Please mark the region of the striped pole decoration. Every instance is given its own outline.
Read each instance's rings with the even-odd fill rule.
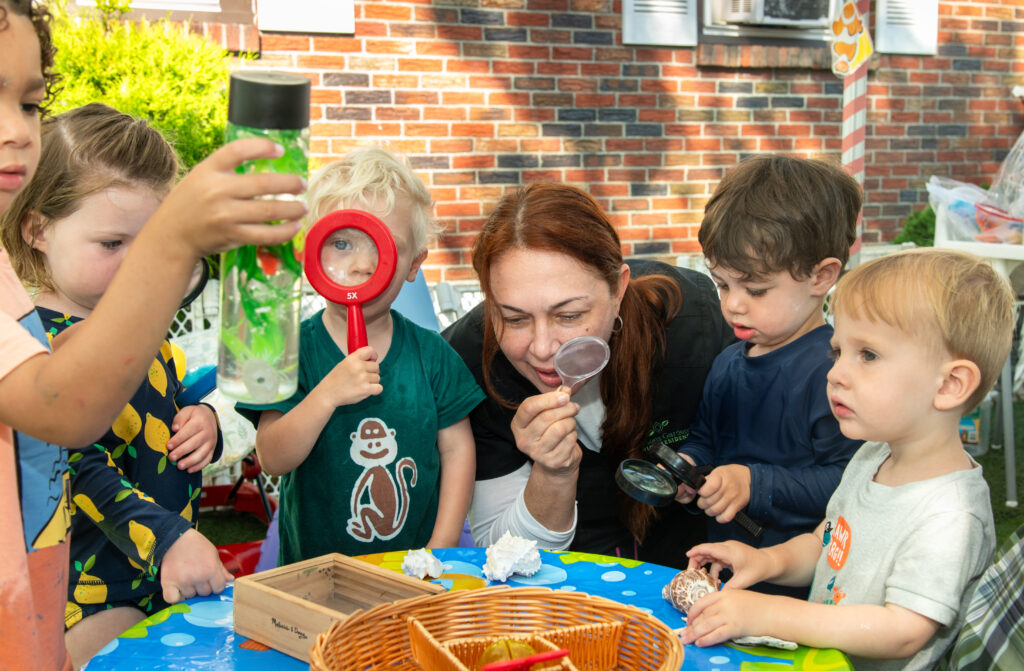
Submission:
[[[865,180],[865,137],[867,97],[868,62],[864,61],[857,69],[843,77],[843,95],[841,159],[843,166],[857,181],[863,187]],[[859,265],[863,231],[863,212],[858,214],[856,239],[852,247],[848,267]],[[856,7],[865,27],[869,26],[869,16],[870,0],[856,0]]]

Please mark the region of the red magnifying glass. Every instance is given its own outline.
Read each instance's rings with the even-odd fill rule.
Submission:
[[[366,212],[355,210],[339,210],[326,215],[315,223],[306,236],[304,257],[305,273],[310,283],[317,292],[329,301],[347,306],[347,341],[349,354],[368,344],[362,305],[380,295],[392,281],[397,263],[397,248],[389,229],[380,219]]]

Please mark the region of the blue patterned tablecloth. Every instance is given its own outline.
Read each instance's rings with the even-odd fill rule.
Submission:
[[[232,590],[230,586],[222,595],[195,598],[161,611],[128,631],[99,652],[87,665],[88,671],[129,670],[163,671],[252,670],[295,671],[309,669],[307,664],[233,633]],[[671,629],[684,626],[682,615],[661,598],[661,589],[677,573],[675,569],[637,561],[583,553],[541,551],[542,569],[532,577],[514,576],[507,583],[513,586],[544,586],[553,589],[584,592],[632,605],[664,621]],[[706,648],[686,647],[682,671],[840,671],[852,668],[841,652],[801,647],[794,651],[728,645]],[[473,589],[488,585],[480,570],[486,556],[482,548],[458,548],[433,551],[444,564],[445,574],[436,581],[449,589]],[[369,562],[398,571],[405,552],[393,552],[360,557]]]

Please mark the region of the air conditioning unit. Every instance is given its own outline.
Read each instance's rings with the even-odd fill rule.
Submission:
[[[810,28],[815,27],[827,27],[832,20],[837,0],[725,0],[722,17],[726,23],[781,26]]]

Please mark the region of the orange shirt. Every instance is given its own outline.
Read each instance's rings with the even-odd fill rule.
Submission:
[[[67,598],[68,542],[67,456],[63,449],[16,432],[11,427],[0,424],[0,671],[48,670],[71,670],[71,665],[64,644],[64,610]],[[0,380],[32,356],[47,352],[45,333],[29,299],[10,266],[7,254],[0,249]]]

